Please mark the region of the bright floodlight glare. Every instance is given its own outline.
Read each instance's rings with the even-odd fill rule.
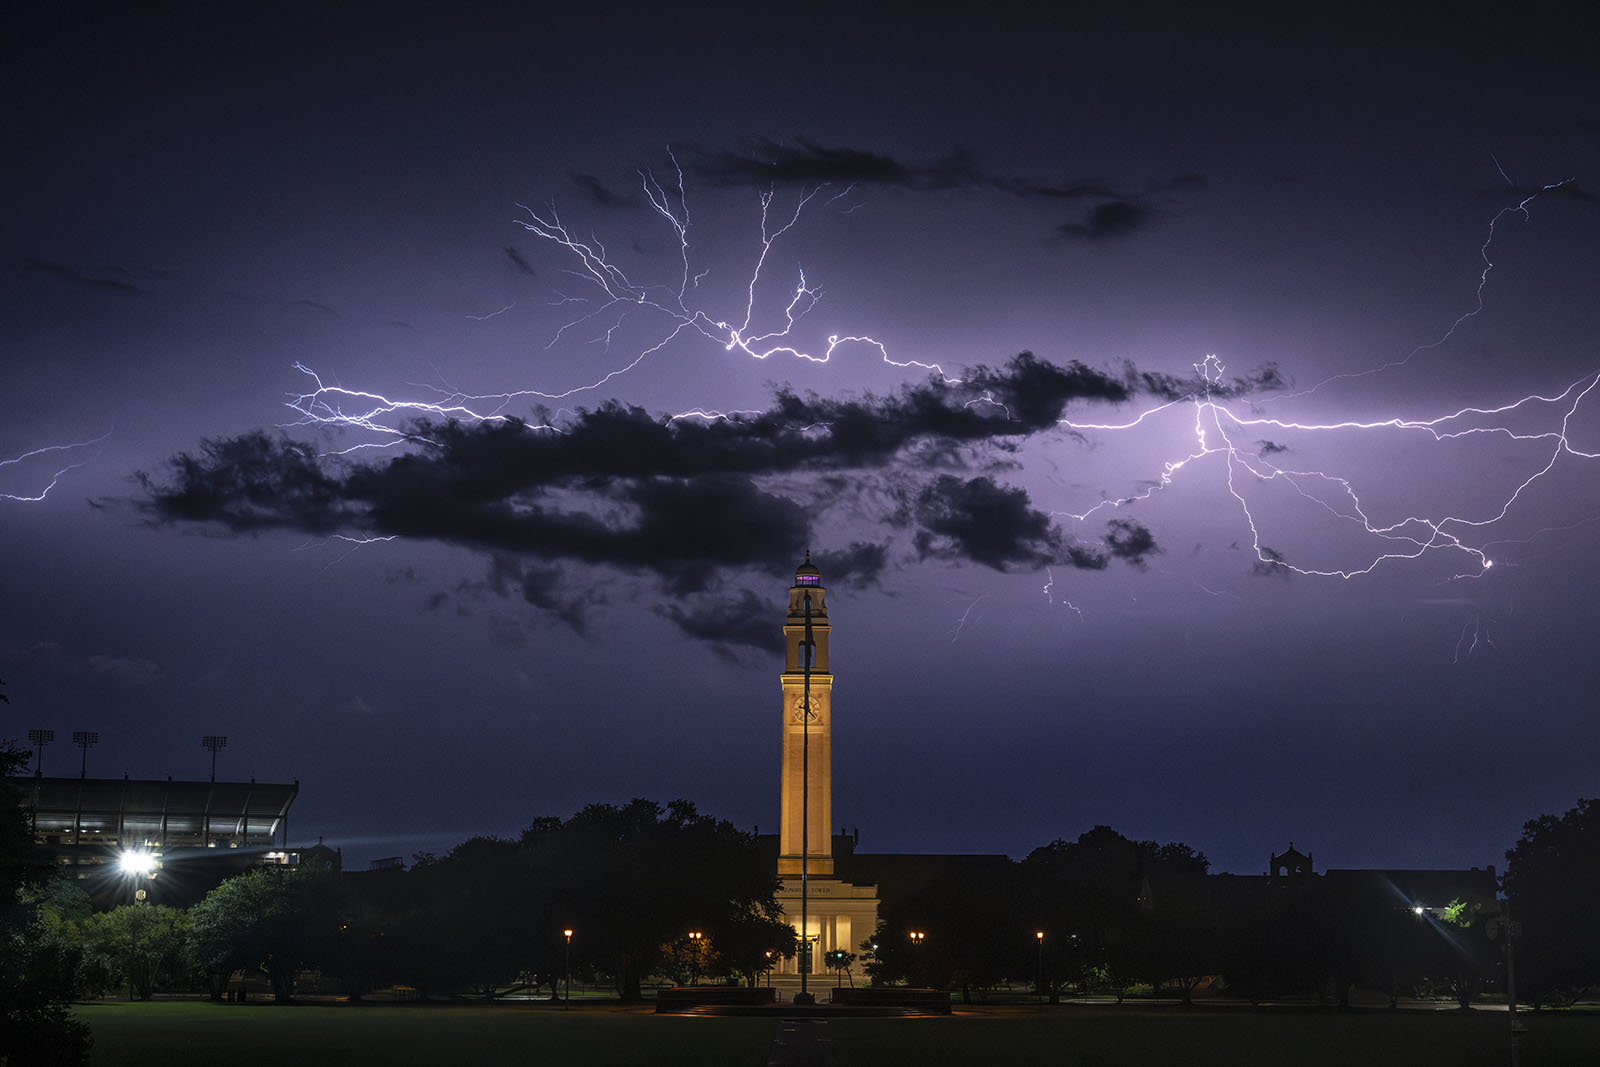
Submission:
[[[1418,905],[1413,908],[1414,915],[1420,916],[1424,914],[1424,906]]]
[[[155,860],[151,853],[139,851],[126,851],[120,855],[119,866],[124,873],[137,876],[150,874],[154,870]]]

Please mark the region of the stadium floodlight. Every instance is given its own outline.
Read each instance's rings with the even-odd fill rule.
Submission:
[[[36,761],[36,776],[42,775],[42,752],[44,747],[55,739],[54,729],[30,729],[27,734],[28,740],[35,747]]]
[[[86,770],[87,752],[89,748],[95,746],[99,740],[99,735],[97,731],[75,731],[72,736],[73,743],[82,749],[83,754],[80,774],[80,778],[86,778]]]
[[[128,850],[121,853],[119,859],[119,867],[124,874],[135,877],[145,877],[152,876],[156,868],[156,859],[154,854],[147,851],[137,850]]]
[[[227,746],[227,737],[220,735],[204,735],[202,739],[202,745],[212,753],[211,781],[215,783],[216,761],[217,752]]]

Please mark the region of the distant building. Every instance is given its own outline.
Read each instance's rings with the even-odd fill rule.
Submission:
[[[262,863],[298,863],[299,853],[288,849],[288,812],[298,794],[299,782],[283,783],[130,779],[33,777],[7,780],[30,815],[36,842],[51,863],[65,869],[102,907],[128,901],[141,889],[155,903],[183,905],[193,902],[225,878]]]
[[[1219,892],[1232,895],[1265,893],[1263,900],[1283,901],[1314,893],[1329,899],[1339,899],[1410,912],[1419,917],[1457,921],[1459,917],[1446,915],[1453,905],[1463,906],[1475,915],[1488,915],[1498,910],[1498,882],[1494,865],[1461,869],[1327,869],[1319,874],[1314,870],[1311,854],[1298,852],[1291,843],[1285,852],[1271,854],[1267,874],[1257,876],[1225,874],[1212,876]]]
[[[1476,914],[1492,914],[1498,910],[1498,885],[1494,865],[1485,868],[1451,869],[1327,869],[1322,876],[1326,887],[1336,892],[1361,895],[1369,899],[1389,899],[1396,908],[1434,919],[1446,918],[1445,912],[1454,904],[1463,904]]]

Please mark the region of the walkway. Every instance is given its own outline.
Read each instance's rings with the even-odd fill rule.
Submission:
[[[832,1042],[826,1031],[827,1019],[785,1019],[781,1020],[769,1054],[768,1067],[835,1067],[836,1062],[832,1053]]]

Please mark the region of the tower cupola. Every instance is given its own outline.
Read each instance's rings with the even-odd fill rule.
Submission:
[[[812,564],[809,549],[807,549],[804,561],[797,568],[795,575],[795,586],[821,586],[821,571]]]

